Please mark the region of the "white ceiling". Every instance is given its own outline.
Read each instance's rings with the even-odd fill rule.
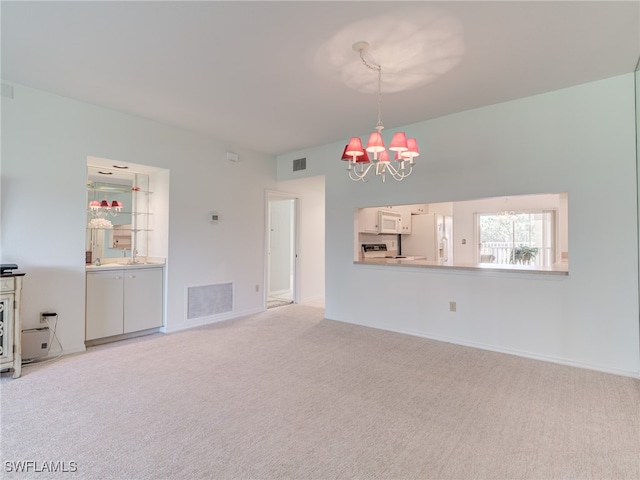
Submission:
[[[428,2],[242,2],[54,2],[13,2],[1,1],[2,79],[204,133],[234,146],[274,155],[369,134],[376,122],[375,73],[365,67],[351,47],[355,41],[368,40],[372,59],[383,65],[382,121],[390,128],[634,71],[640,54],[640,13],[638,1]]]

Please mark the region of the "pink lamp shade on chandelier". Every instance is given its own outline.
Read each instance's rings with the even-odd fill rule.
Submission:
[[[96,200],[94,200],[89,203],[89,208],[94,209],[94,210],[100,208],[101,206],[100,202]]]
[[[102,200],[101,204],[100,205],[101,207],[106,208],[110,208],[110,205],[108,201],[106,200]]]
[[[342,154],[342,160],[348,160],[355,159],[355,163],[367,163],[371,162],[368,155],[366,150],[362,146],[362,142],[359,137],[351,137],[351,139],[345,148]]]
[[[361,141],[359,137],[352,137],[349,142],[345,151],[345,154],[351,156],[351,157],[363,155],[364,151]]]
[[[408,150],[407,138],[404,132],[396,132],[393,136],[391,143],[389,147],[389,150],[397,152],[403,152]]]
[[[390,163],[390,159],[387,150],[383,150],[383,151],[379,153],[378,158],[379,162],[386,163]]]
[[[111,207],[116,209],[117,210],[121,210],[123,206],[122,202],[115,200],[114,200],[111,205]]]
[[[380,132],[374,132],[370,134],[369,140],[367,144],[366,149],[368,152],[373,153],[383,152],[385,149],[384,143]]]
[[[409,138],[408,140],[407,138],[407,143],[408,149],[405,151],[401,152],[402,157],[412,159],[420,155],[419,149],[415,138]]]

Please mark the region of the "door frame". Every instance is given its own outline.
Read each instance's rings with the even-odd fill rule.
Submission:
[[[264,223],[265,227],[264,234],[264,269],[263,292],[263,310],[266,310],[267,300],[268,295],[270,256],[269,250],[270,244],[270,204],[272,201],[293,200],[293,243],[292,247],[293,265],[292,297],[293,303],[299,303],[300,297],[299,253],[300,247],[300,195],[287,192],[265,189],[265,202]]]

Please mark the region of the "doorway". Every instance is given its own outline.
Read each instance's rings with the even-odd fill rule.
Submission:
[[[297,295],[297,253],[298,233],[297,228],[298,204],[299,200],[297,196],[280,192],[267,192],[267,203],[268,207],[267,218],[267,252],[266,295],[265,305],[267,309],[298,302]]]

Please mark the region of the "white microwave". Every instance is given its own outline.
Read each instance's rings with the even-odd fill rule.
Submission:
[[[398,212],[387,210],[379,210],[379,214],[378,231],[379,234],[398,234],[402,233],[401,218],[401,214]]]

